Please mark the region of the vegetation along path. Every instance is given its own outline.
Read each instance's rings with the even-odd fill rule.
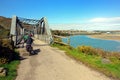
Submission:
[[[19,66],[18,71],[18,75],[16,79],[17,80],[111,80],[111,79],[98,72],[95,71],[87,67],[81,63],[79,63],[77,62],[65,55],[64,51],[59,50],[55,48],[53,48],[42,42],[36,39],[35,40],[33,46],[34,50],[38,51],[38,55],[28,56],[26,50],[25,52],[25,48],[21,49],[20,50],[21,56],[24,58],[21,60],[21,64]]]

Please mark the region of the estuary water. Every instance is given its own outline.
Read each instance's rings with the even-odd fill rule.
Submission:
[[[62,41],[65,43],[69,43],[72,47],[76,48],[76,47],[84,45],[89,46],[91,46],[95,48],[99,48],[104,50],[107,51],[111,51],[120,52],[120,42],[119,41],[109,40],[105,40],[101,39],[91,38],[85,35],[74,35],[76,36],[71,36],[66,38],[62,38]]]

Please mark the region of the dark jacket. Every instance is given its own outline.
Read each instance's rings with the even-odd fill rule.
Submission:
[[[30,37],[29,36],[26,42],[27,45],[31,45],[33,43],[33,39]]]

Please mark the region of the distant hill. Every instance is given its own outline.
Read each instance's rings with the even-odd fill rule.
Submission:
[[[11,18],[7,18],[2,16],[0,16],[0,38],[5,38],[9,36],[10,29],[11,23]]]
[[[6,37],[9,36],[11,25],[11,18],[7,18],[2,16],[0,16],[0,38]],[[22,26],[27,29],[30,30],[32,28],[31,25],[22,23]]]
[[[11,24],[11,18],[7,18],[2,16],[0,16],[0,29],[5,29],[10,30]],[[22,26],[27,29],[30,29],[31,26],[28,24],[23,24],[22,22]]]
[[[11,25],[11,18],[7,18],[2,16],[0,16],[0,30],[1,28],[4,29],[9,30]]]

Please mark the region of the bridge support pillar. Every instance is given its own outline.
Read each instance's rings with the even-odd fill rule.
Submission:
[[[16,46],[16,27],[17,17],[15,16],[13,16],[12,19],[11,27],[10,34],[12,37],[13,42],[14,40],[14,46]]]

